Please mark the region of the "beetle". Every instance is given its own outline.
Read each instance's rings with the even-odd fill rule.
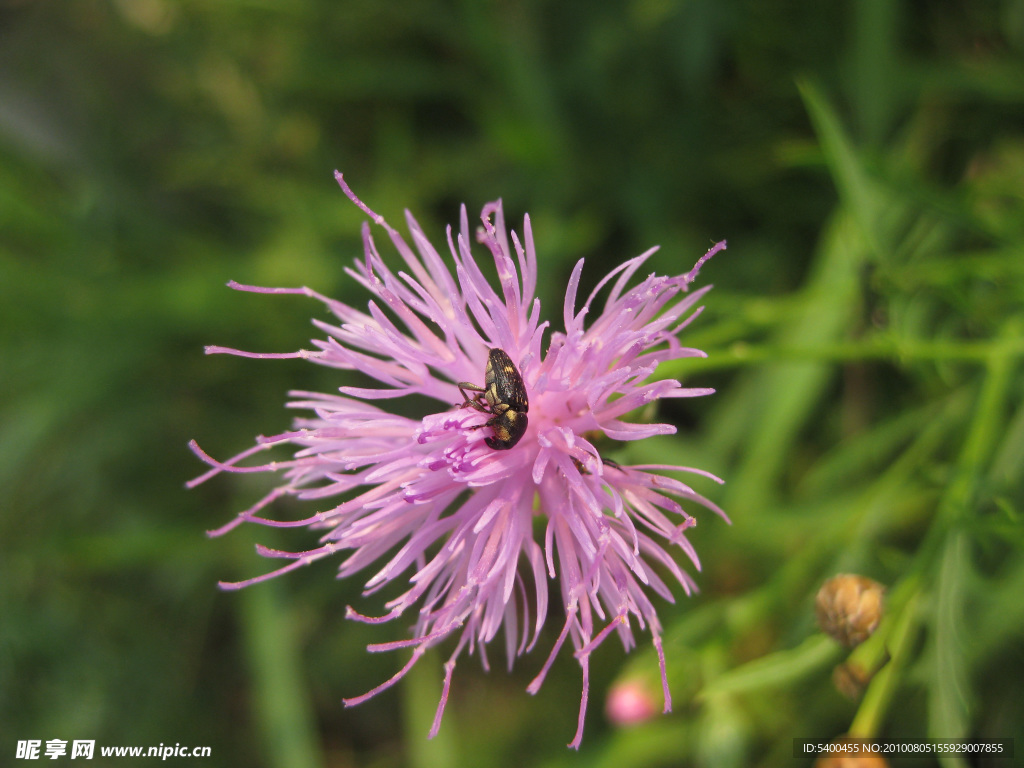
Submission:
[[[524,382],[519,371],[506,352],[499,348],[490,348],[485,371],[485,383],[483,387],[467,382],[461,382],[457,385],[464,398],[461,407],[471,407],[490,415],[488,421],[479,427],[488,426],[493,430],[494,436],[485,438],[485,443],[494,450],[507,450],[512,448],[521,440],[527,429],[529,404]],[[467,395],[467,390],[478,393],[473,396]]]

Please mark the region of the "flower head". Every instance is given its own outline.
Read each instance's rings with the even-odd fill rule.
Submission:
[[[213,469],[189,483],[197,484],[220,472],[280,471],[281,484],[212,535],[220,535],[244,522],[283,527],[305,526],[324,531],[319,546],[298,553],[258,548],[261,555],[290,561],[272,573],[222,587],[239,588],[340,553],[342,578],[368,568],[367,596],[398,579],[409,587],[385,605],[385,614],[372,618],[348,608],[349,619],[377,624],[409,615],[414,619],[413,638],[369,646],[371,651],[411,648],[409,662],[388,681],[345,704],[357,704],[399,681],[429,647],[455,637],[431,734],[437,733],[458,655],[478,651],[486,668],[488,646],[502,630],[508,665],[536,644],[548,613],[549,583],[557,578],[566,620],[529,692],[535,693],[567,638],[582,669],[583,685],[575,748],[581,741],[588,694],[590,653],[613,632],[628,651],[633,645],[632,621],[650,632],[660,660],[665,712],[671,707],[657,615],[648,593],[674,600],[662,575],[668,574],[689,594],[695,583],[668,552],[678,547],[698,569],[698,560],[684,533],[696,522],[686,509],[694,504],[722,511],[669,472],[709,473],[673,465],[626,466],[602,459],[594,443],[596,435],[626,442],[676,431],[671,425],[636,423],[625,416],[661,398],[701,396],[713,391],[652,378],[660,362],[705,354],[680,345],[676,335],[701,311],[696,305],[708,288],[687,293],[702,264],[726,244],[716,244],[688,273],[675,277],[652,275],[629,285],[654,248],[611,271],[578,309],[576,298],[584,261],[572,270],[563,307],[564,331],[551,331],[546,351],[542,339],[548,329],[535,294],[538,272],[529,218],[524,219],[522,237],[507,232],[500,202],[485,205],[476,237],[494,263],[499,287],[490,284],[471,250],[471,229],[463,206],[460,231],[447,236],[453,271],[407,213],[411,244],[358,199],[337,173],[343,192],[385,232],[406,266],[393,272],[379,252],[368,222],[363,226],[364,258],[347,272],[374,296],[364,312],[305,288],[273,289],[229,284],[244,291],[305,294],[323,302],[338,322],[313,321],[325,336],[313,342],[317,349],[270,356],[211,346],[206,350],[255,357],[301,357],[337,369],[362,371],[380,383],[380,388],[339,387],[339,394],[292,392],[290,407],[311,411],[288,432],[259,439],[254,447],[223,463],[192,447]],[[305,520],[282,522],[262,517],[262,510],[282,495],[309,500],[318,510]],[[382,404],[409,395],[427,396],[437,407],[420,419],[390,413]],[[283,443],[295,449],[292,459],[245,467],[244,459]],[[511,448],[502,437],[508,418],[525,429]],[[596,312],[597,295],[608,289],[602,310]],[[529,417],[516,423],[508,408]],[[519,385],[524,403],[513,397]]]

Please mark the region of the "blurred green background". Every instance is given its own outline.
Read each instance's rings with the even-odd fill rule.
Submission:
[[[792,738],[842,735],[1014,737],[1024,722],[1024,564],[1021,527],[1024,439],[1024,2],[751,0],[272,2],[268,0],[2,0],[0,21],[0,763],[11,763],[17,739],[94,739],[101,745],[211,745],[213,766],[793,766]],[[680,434],[613,452],[620,462],[659,459],[710,469],[728,482],[696,486],[729,511],[732,527],[704,512],[692,537],[704,564],[698,597],[660,606],[676,711],[635,728],[614,728],[602,712],[607,691],[627,676],[657,674],[646,633],[630,657],[612,640],[594,656],[590,711],[581,754],[568,751],[579,700],[579,667],[564,653],[536,698],[524,693],[547,651],[483,672],[476,657],[461,657],[440,737],[425,739],[441,686],[441,655],[429,656],[405,682],[361,707],[345,710],[340,698],[361,694],[395,672],[406,656],[365,653],[365,644],[393,639],[398,625],[373,628],[344,621],[345,604],[374,612],[355,582],[335,582],[326,563],[240,593],[220,593],[215,583],[266,571],[252,543],[303,549],[312,533],[244,529],[211,541],[204,534],[259,498],[271,477],[224,476],[188,492],[183,483],[204,469],[185,446],[191,437],[220,459],[288,426],[287,389],[335,390],[338,374],[303,363],[203,356],[205,343],[279,352],[307,346],[322,307],[306,299],[233,293],[225,282],[311,287],[362,307],[367,297],[342,270],[360,253],[358,212],[334,184],[335,167],[369,205],[399,227],[408,207],[439,248],[463,201],[474,218],[483,203],[502,196],[510,225],[532,214],[546,317],[558,323],[566,275],[583,255],[587,288],[613,265],[659,243],[652,270],[681,274],[718,238],[730,244],[700,275],[717,286],[683,340],[711,356],[664,372],[719,394],[664,407]],[[889,586],[889,619],[853,660],[869,669],[887,662],[861,698],[844,698],[831,677],[847,654],[815,629],[812,600],[822,580],[840,571],[861,572]],[[561,626],[549,620],[545,649]]]

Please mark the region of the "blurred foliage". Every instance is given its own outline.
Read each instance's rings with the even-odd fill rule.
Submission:
[[[492,765],[736,766],[790,764],[794,736],[1022,736],[1024,378],[1024,2],[661,0],[578,2],[163,0],[3,0],[0,10],[0,721],[7,756],[18,739],[96,739],[98,744],[211,744],[209,765],[308,766]],[[217,593],[215,582],[261,572],[252,541],[274,544],[272,532],[241,530],[211,543],[202,535],[257,498],[268,478],[226,477],[186,493],[183,482],[203,469],[185,447],[191,437],[220,458],[286,426],[285,391],[338,387],[336,374],[297,362],[203,357],[204,343],[280,352],[306,345],[311,301],[230,293],[224,282],[307,286],[359,305],[366,299],[342,270],[359,254],[360,214],[335,187],[337,167],[361,197],[397,225],[408,207],[440,245],[444,225],[502,195],[510,223],[531,212],[548,318],[557,319],[565,276],[582,255],[590,286],[612,265],[660,242],[652,269],[680,274],[717,238],[731,243],[700,275],[718,285],[685,341],[710,353],[666,373],[719,388],[716,397],[670,404],[663,415],[681,425],[679,435],[628,447],[621,461],[665,460],[707,468],[728,479],[724,489],[700,487],[731,513],[731,528],[705,514],[692,539],[704,560],[700,596],[662,609],[675,713],[631,729],[614,729],[602,715],[602,699],[615,681],[657,668],[652,649],[627,658],[610,642],[593,658],[591,704],[582,756],[564,750],[578,709],[579,668],[564,654],[535,699],[523,691],[543,660],[527,656],[512,673],[460,664],[440,737],[425,740],[442,680],[439,658],[429,659],[401,686],[351,711],[339,699],[366,691],[396,670],[397,657],[363,650],[388,635],[344,621],[344,605],[360,601],[358,583],[336,583],[322,566],[237,594]],[[849,659],[878,670],[859,702],[842,698],[830,676],[844,655],[813,627],[813,594],[827,576],[858,571],[890,586],[887,620]]]

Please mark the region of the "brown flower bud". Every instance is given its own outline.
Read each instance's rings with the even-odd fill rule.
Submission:
[[[838,691],[849,700],[855,701],[860,699],[872,678],[871,673],[862,666],[851,662],[846,662],[835,667],[832,676],[833,682]]]
[[[888,768],[889,764],[882,756],[871,754],[845,754],[839,752],[818,757],[812,768]],[[836,742],[841,744],[843,740]]]
[[[823,584],[816,597],[816,612],[819,625],[824,632],[848,647],[856,646],[871,636],[879,624],[883,611],[883,599],[884,587],[877,582],[859,575],[842,574],[829,579]]]

